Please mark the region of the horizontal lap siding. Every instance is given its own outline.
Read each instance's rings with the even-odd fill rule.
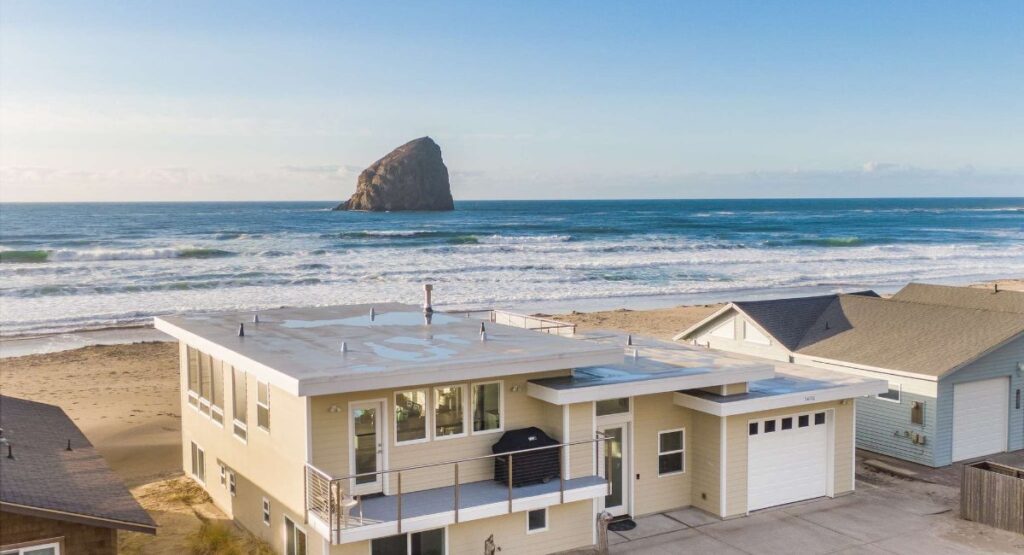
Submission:
[[[640,477],[634,483],[634,513],[640,515],[667,510],[690,504],[690,452],[692,444],[691,431],[691,411],[675,405],[672,393],[634,397],[634,450],[635,473]],[[685,428],[684,473],[662,477],[658,476],[659,431]]]
[[[568,440],[571,442],[591,440],[595,438],[594,419],[594,404],[590,402],[568,405],[569,415],[569,435]],[[570,462],[569,477],[577,477],[594,475],[594,463],[595,443],[584,443],[568,447]]]
[[[720,418],[700,412],[691,411],[691,428],[688,432],[689,450],[690,454],[687,461],[690,465],[688,471],[691,475],[691,504],[713,514],[721,515],[720,500]]]
[[[1024,379],[1017,370],[1017,364],[1024,361],[1024,335],[1019,337],[940,381],[939,390],[937,424],[939,432],[935,444],[935,466],[944,466],[952,463],[953,393],[953,386],[958,383],[1004,377],[1010,378],[1008,425],[1008,445],[1010,450],[1024,449],[1024,408],[1018,409],[1015,404],[1016,390],[1024,388]]]
[[[831,402],[772,410],[728,417],[726,440],[728,445],[726,465],[727,479],[726,485],[727,501],[727,516],[741,515],[747,513],[748,441],[748,424],[750,420],[832,409],[834,426],[833,463],[834,472],[833,490],[836,495],[852,491],[854,477],[853,456],[854,442],[853,435],[854,403]]]
[[[499,440],[503,432],[491,432],[447,439],[437,439],[409,445],[394,445],[394,389],[313,397],[312,402],[313,440],[313,464],[337,477],[349,475],[349,404],[356,401],[385,399],[385,421],[387,441],[387,468],[395,469],[476,457],[491,454],[491,446]],[[561,436],[562,412],[541,401],[526,395],[526,380],[563,374],[565,371],[533,374],[503,379],[505,431],[534,425],[556,438]],[[454,481],[454,464],[445,466],[402,472],[402,487],[404,492],[452,485]],[[460,464],[460,482],[489,479],[493,477],[493,459],[487,459]],[[389,479],[390,493],[397,493],[397,474],[392,474]],[[469,382],[442,382],[421,387],[432,391],[435,385],[463,384],[469,387]],[[333,413],[329,410],[332,405],[341,410]],[[471,419],[467,416],[467,426],[471,428]],[[471,402],[467,396],[467,412]]]
[[[521,512],[508,515],[462,523],[448,527],[449,554],[475,554],[484,552],[484,541],[493,534],[495,546],[502,550],[498,553],[509,554],[540,555],[593,545],[593,534],[594,514],[592,501],[587,500],[549,507],[547,531],[530,534],[525,533],[527,513]]]

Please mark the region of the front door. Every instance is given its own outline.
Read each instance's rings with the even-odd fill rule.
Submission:
[[[350,441],[352,473],[358,475],[353,481],[352,494],[363,495],[382,492],[383,475],[377,473],[383,470],[383,452],[382,421],[384,414],[381,402],[376,401],[355,403],[350,404]]]
[[[628,424],[622,424],[603,426],[600,431],[609,438],[603,442],[604,452],[603,468],[600,469],[602,475],[608,478],[610,485],[610,492],[605,498],[605,510],[613,516],[619,516],[628,514],[629,493],[629,471],[628,440],[627,436]]]

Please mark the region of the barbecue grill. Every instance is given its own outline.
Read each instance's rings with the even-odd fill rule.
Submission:
[[[524,453],[511,454],[512,464],[512,486],[516,487],[538,483],[545,483],[560,477],[560,448],[553,447]],[[499,441],[492,446],[492,453],[497,454],[507,453],[520,450],[559,445],[559,441],[552,438],[536,426],[505,432]],[[496,481],[508,485],[509,472],[508,465],[509,456],[495,457],[494,468]]]

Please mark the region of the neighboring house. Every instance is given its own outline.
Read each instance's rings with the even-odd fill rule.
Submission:
[[[429,312],[405,304],[276,309],[259,313],[226,313],[156,318],[156,327],[180,340],[183,467],[235,521],[289,555],[478,553],[492,547],[504,553],[551,553],[595,544],[597,514],[639,515],[693,505],[721,517],[740,516],[757,509],[808,498],[844,494],[854,490],[854,398],[885,391],[885,382],[816,369],[736,359],[684,346],[651,342],[626,346],[622,338],[571,339],[572,326],[498,312],[478,313],[483,319]],[[500,442],[512,455],[493,456],[491,448]]]
[[[889,392],[858,403],[857,441],[860,448],[935,467],[1000,452],[1024,448],[1024,412],[1021,405],[1021,390],[1024,386],[1024,293],[991,289],[929,285],[911,283],[889,299],[878,298],[872,292],[732,303],[676,336],[676,340],[716,349],[846,372],[855,375],[887,379]]]
[[[117,553],[117,530],[125,530],[155,534],[156,525],[67,415],[59,407],[7,396],[0,397],[0,555],[104,555]]]

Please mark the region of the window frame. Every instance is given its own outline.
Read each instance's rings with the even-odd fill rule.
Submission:
[[[469,427],[467,408],[468,386],[464,383],[456,383],[437,386],[432,387],[431,417],[433,423],[431,433],[432,438],[439,441],[468,437],[469,433]],[[462,425],[462,432],[458,434],[437,435],[437,408],[438,390],[450,388],[459,387],[461,391],[460,397],[461,401],[462,413],[461,417]]]
[[[264,496],[262,499],[262,514],[263,524],[268,527],[270,527],[272,521],[271,506],[270,502],[268,498]]]
[[[24,555],[32,551],[36,551],[48,548],[54,548],[54,555],[61,555],[65,553],[64,546],[64,538],[48,538],[40,540],[33,540],[21,543],[12,544],[8,546],[2,551],[3,555]]]
[[[412,548],[413,544],[412,537],[415,534],[427,533],[432,532],[441,531],[442,535],[442,542],[445,555],[449,555],[449,526],[441,526],[441,527],[422,530],[418,530],[411,532],[404,532],[390,536],[372,538],[367,540],[369,553],[373,554],[373,541],[377,540],[381,540],[396,536],[405,536],[406,550],[407,555],[413,555]]]
[[[617,397],[609,399],[602,399],[593,402],[594,417],[597,419],[610,419],[621,418],[625,415],[632,416],[633,406],[633,396],[625,396],[623,397]],[[598,414],[598,404],[603,401],[616,401],[622,399],[626,399],[628,404],[627,410],[603,414]]]
[[[231,381],[232,401],[232,435],[244,443],[247,443],[248,435],[248,417],[247,394],[248,390],[247,383],[247,372],[232,365]],[[239,404],[238,387],[238,375],[241,374],[242,394],[241,405],[245,408],[244,412],[245,420],[243,421],[238,419],[238,408]]]
[[[884,401],[892,403],[900,404],[902,400],[902,384],[896,383],[888,382],[888,391],[884,394],[876,394],[874,398]],[[883,395],[887,394],[895,388],[896,393],[896,399],[885,397]]]
[[[490,380],[488,381],[472,382],[470,385],[470,397],[469,432],[473,435],[483,435],[504,432],[505,428],[505,407],[504,380]],[[499,392],[498,409],[499,427],[492,429],[486,429],[477,431],[473,429],[475,421],[474,415],[476,408],[476,390],[477,386],[485,386],[497,383]]]
[[[190,475],[197,481],[204,486],[206,485],[205,474],[205,451],[199,444],[194,441],[190,441],[191,445],[191,461]]]
[[[549,507],[540,507],[542,508],[524,511],[526,523],[526,534],[528,535],[546,532],[550,530],[550,518]],[[530,514],[538,511],[542,511],[544,514],[544,523],[543,527],[532,529],[530,526]]]
[[[288,525],[290,524],[296,533],[294,538],[296,541],[299,533],[301,533],[305,539],[303,543],[306,548],[305,552],[299,553],[297,549],[294,550],[295,555],[306,555],[308,552],[308,542],[309,538],[306,530],[295,521],[288,516],[284,515],[284,552],[286,555],[289,553],[288,536]],[[293,545],[291,546],[293,549],[297,546]]]
[[[427,387],[423,388],[410,388],[397,390],[393,391],[392,398],[394,406],[391,417],[394,442],[394,446],[403,446],[429,442],[432,438],[433,420],[433,408],[431,392],[431,388]],[[397,395],[411,392],[423,392],[425,401],[424,406],[424,417],[425,423],[424,438],[409,440],[399,440],[398,429],[398,421],[397,414],[399,407],[397,400]]]
[[[257,427],[262,430],[268,433],[270,432],[271,422],[271,407],[270,394],[271,390],[269,382],[264,382],[257,379],[257,396],[256,400],[257,414]],[[263,426],[260,422],[259,413],[261,408],[265,410],[267,415],[267,425]],[[261,385],[265,387],[266,391],[266,402],[264,403],[260,401],[259,390]]]
[[[686,438],[685,427],[675,429],[659,430],[657,434],[657,451],[658,471],[658,478],[686,474],[686,448],[685,444]],[[660,470],[660,460],[663,455],[674,455],[680,453],[682,464],[680,470],[663,473]],[[679,433],[681,436],[680,450],[662,451],[661,439],[662,435]]]

